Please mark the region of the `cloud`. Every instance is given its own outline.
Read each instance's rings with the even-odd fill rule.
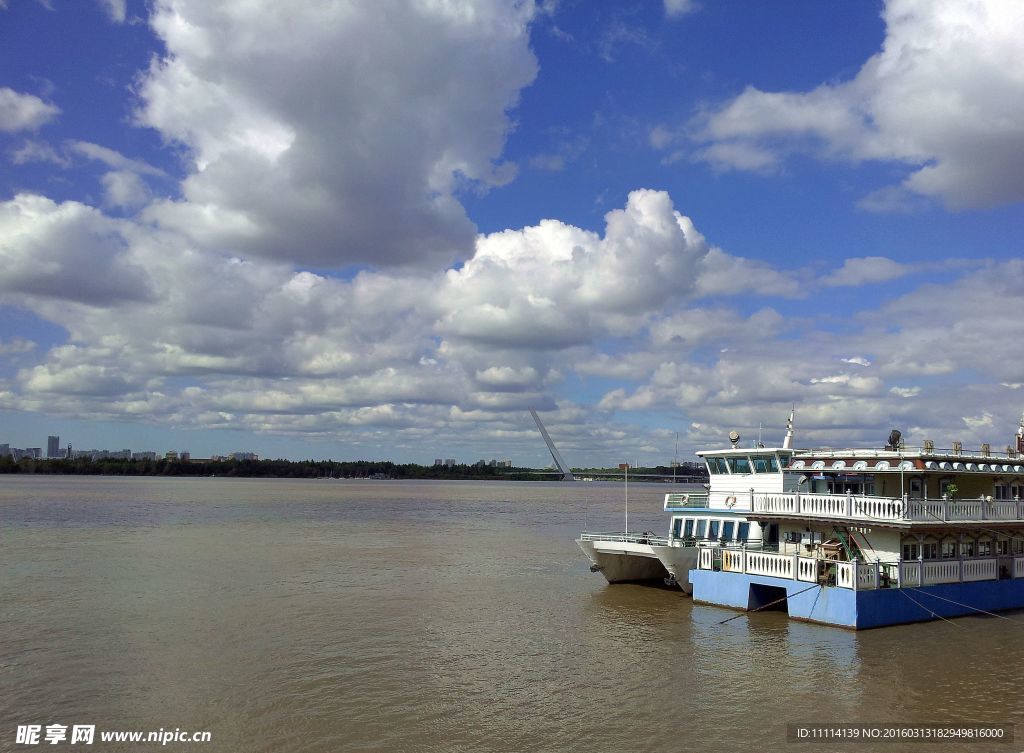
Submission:
[[[529,47],[528,30],[535,6],[492,1],[473,3],[397,2],[284,6],[271,3],[208,3],[202,0],[160,0],[150,23],[167,50],[142,77],[137,122],[186,147],[192,168],[181,186],[182,200],[156,202],[146,212],[147,219],[181,233],[202,246],[323,267],[368,263],[383,265],[442,263],[471,255],[475,231],[456,195],[467,186],[487,189],[512,179],[516,166],[499,162],[510,123],[507,112],[537,73],[537,62]]]
[[[567,443],[588,454],[670,442],[642,426],[604,430],[608,412],[636,411],[661,429],[677,415],[691,444],[720,443],[732,427],[749,436],[759,424],[780,425],[796,401],[801,442],[878,442],[879,425],[940,438],[966,416],[993,415],[991,427],[976,423],[960,439],[979,443],[1004,429],[993,408],[1011,401],[1024,357],[1020,317],[993,315],[992,300],[1008,313],[1024,308],[1024,262],[1013,260],[954,272],[952,283],[919,286],[878,306],[874,299],[850,311],[839,334],[814,318],[831,288],[805,284],[806,299],[788,299],[785,314],[771,306],[750,307],[750,291],[780,300],[793,292],[801,274],[755,266],[712,246],[664,192],[639,190],[607,215],[603,234],[554,220],[477,237],[474,255],[458,269],[442,271],[365,270],[346,280],[258,257],[250,260],[201,248],[186,236],[133,219],[114,219],[84,205],[23,194],[0,205],[0,304],[17,306],[68,330],[67,342],[45,349],[8,341],[1,346],[19,370],[0,384],[0,407],[100,419],[138,419],[180,427],[221,428],[317,437],[358,436],[364,448],[408,442],[413,453],[427,441],[533,445],[527,407],[556,412]],[[727,271],[710,285],[708,268]],[[568,388],[575,401],[555,399]]]
[[[937,200],[952,210],[1011,204],[1024,199],[1024,78],[1021,74],[1019,31],[1024,25],[1024,7],[1015,0],[982,0],[967,4],[954,0],[889,0],[885,6],[886,36],[881,50],[867,61],[852,80],[822,85],[808,92],[769,92],[750,87],[723,106],[703,112],[689,127],[706,146],[696,156],[722,168],[763,171],[792,152],[809,152],[825,159],[895,162],[909,170],[900,184],[879,188],[861,201],[861,207],[873,211],[914,211],[922,198]]]
[[[698,10],[700,6],[693,0],[664,0],[664,7],[666,16],[671,19],[678,18],[692,13]]]
[[[843,286],[861,286],[867,284],[886,282],[899,278],[911,273],[914,269],[909,265],[898,263],[886,257],[867,257],[846,259],[842,267],[831,274],[824,277],[821,282],[825,285],[834,287]]]
[[[15,132],[25,130],[36,130],[54,119],[61,112],[58,107],[30,94],[19,93],[7,87],[0,87],[0,132]]]
[[[90,207],[74,202],[59,205],[44,197],[21,194],[9,201],[0,203],[0,257],[4,270],[0,280],[0,294],[17,303],[37,297],[58,301],[69,301],[96,306],[105,306],[120,302],[146,300],[151,293],[143,269],[126,257],[128,226],[109,219]]]
[[[0,355],[15,355],[29,353],[35,350],[37,344],[30,340],[18,337],[14,337],[6,341],[0,340]]]
[[[114,170],[158,177],[167,175],[163,171],[141,160],[131,159],[112,149],[94,143],[77,140],[67,142],[67,147],[71,152],[92,160],[98,161]]]
[[[124,23],[126,19],[126,0],[98,0],[112,22],[119,23]]]
[[[551,219],[536,226],[486,235],[478,240],[476,254],[461,269],[449,271],[440,294],[448,306],[437,327],[439,334],[495,347],[563,348],[583,344],[602,334],[621,334],[639,327],[645,314],[670,300],[694,294],[699,260],[708,253],[708,246],[689,219],[676,212],[667,193],[640,189],[630,194],[625,208],[607,213],[605,237]]]
[[[767,296],[775,296],[789,298],[799,298],[807,293],[796,276],[791,272],[776,270],[771,265],[755,260],[732,256],[717,248],[712,248],[701,261],[698,280],[698,290],[701,296],[736,295],[749,292]]]
[[[147,186],[137,173],[126,171],[112,171],[102,175],[101,182],[104,188],[104,195],[105,203],[109,206],[125,209],[131,209],[141,207],[150,200],[151,194]]]
[[[37,162],[51,163],[60,167],[68,167],[72,164],[68,158],[57,152],[49,143],[33,140],[27,140],[20,146],[10,152],[11,160],[14,164],[19,165]]]

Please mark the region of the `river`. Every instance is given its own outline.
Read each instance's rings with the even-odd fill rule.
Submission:
[[[564,751],[933,750],[1024,750],[1021,741],[932,745],[874,742],[788,743],[787,723],[1020,723],[1019,670],[1024,653],[1024,614],[1001,619],[983,616],[858,632],[792,622],[776,611],[748,614],[721,624],[735,612],[693,604],[681,591],[632,585],[607,586],[572,541],[581,529],[621,531],[625,505],[622,483],[432,482],[7,476],[0,486],[0,750],[87,749],[81,745],[17,745],[19,725],[95,725],[95,750],[156,750],[159,744],[101,742],[99,731],[209,731],[209,743],[170,743],[164,749],[205,751]],[[667,517],[661,510],[666,484],[629,484],[630,529],[667,533]]]

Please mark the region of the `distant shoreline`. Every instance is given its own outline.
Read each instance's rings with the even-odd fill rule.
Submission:
[[[387,461],[322,461],[256,460],[104,459],[93,460],[87,457],[71,459],[41,459],[23,458],[16,462],[9,456],[0,457],[0,474],[39,475],[137,476],[314,479],[372,479],[503,480],[548,481],[557,479],[561,474],[544,469],[522,468],[502,468],[486,465],[427,466],[415,464],[400,464]],[[672,470],[669,466],[630,469],[630,480],[638,482],[662,482],[671,478]],[[580,477],[590,477],[596,474],[617,474],[617,468],[573,469]],[[693,468],[686,468],[685,475],[693,476]],[[643,478],[644,473],[662,478]]]

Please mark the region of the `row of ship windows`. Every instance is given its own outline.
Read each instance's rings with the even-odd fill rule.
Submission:
[[[748,457],[706,457],[710,474],[724,474],[728,473],[741,474],[779,472],[779,466],[778,461],[775,455],[756,455]]]
[[[1010,539],[1001,538],[994,541],[987,538],[977,540],[965,539],[962,543],[953,539],[931,542],[904,542],[902,546],[903,559],[952,559],[962,556],[966,558],[977,557],[1016,555],[1024,554],[1024,538],[1014,537]]]
[[[711,519],[676,518],[673,525],[673,537],[687,539],[691,538],[730,541],[748,541],[750,532],[750,523],[745,521],[740,522]]]

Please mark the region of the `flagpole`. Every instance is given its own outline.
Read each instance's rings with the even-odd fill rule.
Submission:
[[[625,532],[628,536],[628,475],[629,463],[619,464],[619,468],[624,471],[625,499]]]

